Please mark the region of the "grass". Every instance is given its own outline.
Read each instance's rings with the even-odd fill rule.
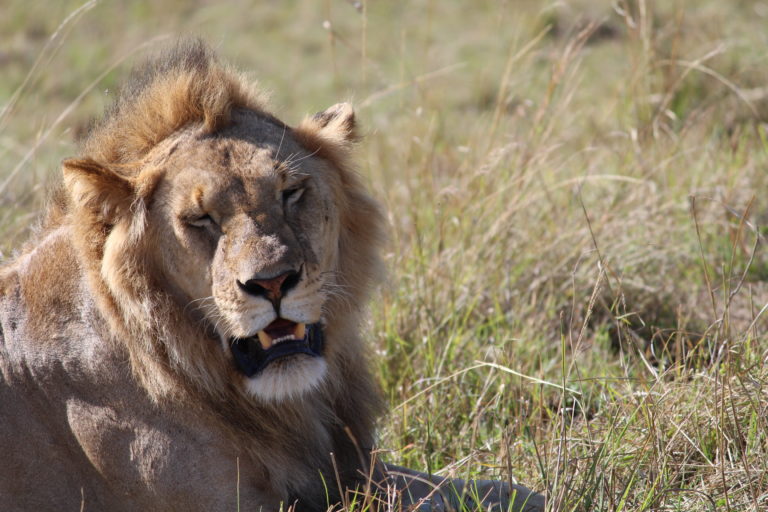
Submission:
[[[253,73],[271,93],[278,115],[290,122],[345,98],[355,102],[366,137],[360,149],[360,168],[375,195],[386,205],[392,227],[388,255],[390,275],[372,308],[370,331],[376,367],[392,413],[382,420],[380,445],[388,461],[441,474],[511,478],[550,494],[550,510],[575,511],[758,511],[768,509],[768,349],[764,308],[768,301],[768,259],[765,248],[768,200],[768,68],[765,55],[767,6],[762,2],[651,1],[484,2],[263,2],[51,2],[10,0],[0,21],[0,105],[11,105],[0,116],[0,230],[6,254],[24,238],[64,157],[75,154],[73,139],[104,106],[130,65],[161,37],[190,31],[206,36],[228,60]]]

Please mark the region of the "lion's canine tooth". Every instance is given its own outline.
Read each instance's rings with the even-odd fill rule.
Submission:
[[[264,350],[268,350],[272,345],[272,339],[265,331],[261,330],[259,331],[258,332],[258,336],[260,343]]]
[[[306,324],[302,323],[298,323],[296,327],[295,332],[295,339],[302,340],[304,339],[305,335]]]

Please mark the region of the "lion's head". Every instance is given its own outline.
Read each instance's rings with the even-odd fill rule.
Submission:
[[[177,389],[179,378],[213,395],[239,389],[268,403],[303,396],[312,389],[347,385],[349,367],[360,363],[361,351],[356,335],[358,313],[379,270],[378,252],[383,222],[378,206],[367,196],[349,165],[349,149],[355,138],[354,111],[346,104],[335,105],[292,128],[274,118],[243,78],[217,62],[200,42],[183,43],[137,72],[105,119],[95,126],[85,142],[81,157],[64,161],[64,181],[81,259],[112,331],[127,344],[136,374],[156,397]]]

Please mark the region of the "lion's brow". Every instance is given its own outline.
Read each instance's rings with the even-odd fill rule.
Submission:
[[[293,176],[303,178],[309,176],[299,170],[298,164],[304,160],[312,157],[318,153],[319,149],[316,150],[297,159],[298,153],[294,152],[289,155],[283,160],[278,163],[287,169],[283,172],[294,173]]]
[[[296,165],[297,161],[292,161],[291,158],[296,154],[293,154],[288,156],[285,160],[275,162],[274,167],[275,170],[280,177],[287,181],[299,181],[308,178],[309,174],[300,170],[298,166]]]

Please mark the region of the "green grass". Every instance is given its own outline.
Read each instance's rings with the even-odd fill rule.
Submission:
[[[370,333],[377,371],[392,412],[381,423],[380,444],[388,461],[443,474],[511,478],[549,493],[551,510],[578,511],[726,510],[756,512],[768,508],[768,352],[762,308],[768,303],[768,264],[764,235],[768,219],[768,116],[767,8],[763,2],[671,1],[578,1],[567,4],[526,0],[502,2],[342,2],[99,2],[63,22],[82,2],[9,1],[0,20],[0,106],[15,102],[0,118],[0,230],[6,255],[25,237],[63,158],[76,152],[73,139],[105,105],[129,67],[162,37],[191,32],[205,35],[225,58],[250,71],[271,93],[277,114],[290,123],[343,99],[355,102],[366,137],[360,148],[360,170],[390,214],[389,277],[371,308]]]

